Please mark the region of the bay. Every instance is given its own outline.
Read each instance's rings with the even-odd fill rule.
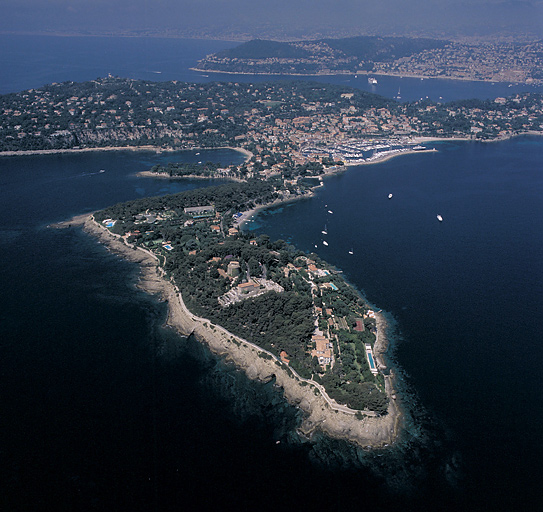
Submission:
[[[203,158],[193,152],[163,155],[129,152],[6,158],[0,160],[2,202],[1,279],[4,292],[0,309],[2,336],[1,415],[6,442],[0,446],[4,506],[44,511],[54,501],[58,509],[145,508],[172,509],[186,492],[205,493],[208,502],[219,504],[235,485],[244,485],[236,501],[242,506],[287,499],[294,504],[354,505],[362,484],[366,502],[390,510],[424,504],[447,509],[475,509],[486,504],[499,511],[514,503],[530,504],[537,496],[541,449],[537,434],[542,415],[541,399],[535,393],[542,356],[537,325],[541,303],[541,177],[539,165],[543,151],[541,138],[525,137],[496,144],[439,142],[437,153],[404,156],[379,164],[359,167],[327,179],[316,197],[264,212],[252,224],[254,229],[289,240],[305,251],[314,251],[343,270],[347,279],[388,312],[396,326],[394,358],[404,370],[400,384],[406,405],[408,429],[398,447],[372,454],[321,436],[308,445],[294,433],[300,413],[285,404],[273,386],[256,385],[208,353],[202,346],[161,329],[166,307],[134,289],[138,269],[110,254],[77,230],[50,230],[46,224],[121,200],[209,185],[202,181],[138,178],[133,174],[160,161]],[[317,498],[312,489],[321,478],[343,492]],[[238,153],[208,151],[204,159],[241,159]],[[319,243],[324,223],[328,229],[328,248]]]

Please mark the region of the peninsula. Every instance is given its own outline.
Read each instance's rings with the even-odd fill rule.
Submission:
[[[305,254],[280,240],[272,241],[265,235],[254,238],[240,230],[238,221],[246,209],[274,204],[289,198],[271,184],[251,181],[195,190],[159,198],[147,198],[118,205],[69,222],[82,224],[109,247],[141,265],[143,270],[142,288],[151,293],[159,293],[169,302],[168,324],[184,335],[192,335],[209,346],[213,352],[227,357],[251,378],[266,381],[272,379],[283,390],[285,398],[306,413],[299,431],[308,436],[318,428],[333,437],[349,440],[365,448],[383,446],[396,440],[401,428],[401,415],[394,387],[394,373],[385,363],[387,346],[385,322],[341,276],[335,269],[314,254]]]
[[[458,79],[463,80],[539,84],[543,82],[542,65],[543,42],[539,41],[513,42],[488,42],[476,44],[434,39],[398,37],[358,36],[339,39],[326,39],[283,42],[257,39],[246,42],[232,48],[207,56],[199,62],[195,70],[207,73],[211,72],[277,75],[303,75],[372,74],[410,77]]]
[[[151,148],[158,151],[203,148],[233,147],[244,151],[250,157],[242,164],[211,168],[205,161],[201,170],[195,167],[188,173],[240,179],[282,177],[285,187],[294,192],[302,179],[322,174],[328,169],[344,165],[372,162],[411,150],[422,151],[421,140],[456,138],[479,140],[493,140],[518,134],[543,132],[543,103],[541,94],[527,93],[487,100],[469,100],[441,103],[426,100],[404,103],[348,87],[299,81],[251,84],[221,83],[194,84],[177,82],[153,82],[109,77],[82,83],[71,82],[0,96],[0,156],[25,153],[120,148]],[[170,175],[186,175],[188,170],[172,166],[153,170]]]

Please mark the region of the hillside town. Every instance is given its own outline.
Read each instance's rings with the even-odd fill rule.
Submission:
[[[479,140],[488,140],[543,130],[543,100],[540,94],[517,94],[511,97],[498,97],[492,100],[467,100],[440,104],[426,100],[402,103],[348,87],[297,81],[253,84],[229,83],[192,84],[177,82],[158,83],[108,77],[83,83],[54,84],[38,89],[0,96],[0,151],[8,152],[146,146],[161,150],[224,147],[229,146],[245,150],[250,158],[243,164],[215,170],[213,175],[243,179],[281,175],[286,181],[321,174],[329,167],[376,160],[402,151],[428,149],[418,143],[421,137],[441,138],[458,137]]]

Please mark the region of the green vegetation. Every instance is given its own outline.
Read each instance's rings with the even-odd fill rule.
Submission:
[[[220,167],[220,164],[209,162],[204,163],[206,164],[182,163],[176,163],[170,162],[165,166],[158,164],[152,167],[150,171],[158,174],[165,173],[171,177],[188,176],[205,176],[212,177],[216,176],[217,171]]]
[[[212,204],[217,211],[224,212],[231,211],[235,212],[250,209],[256,205],[269,203],[279,196],[273,183],[256,180],[250,180],[245,183],[229,183],[214,187],[202,188],[183,192],[168,196],[145,198],[118,204],[107,208],[95,214],[96,220],[101,221],[107,218],[119,219],[115,225],[116,229],[120,229],[126,232],[135,228],[135,217],[142,212],[151,211],[170,212],[170,218],[161,223],[161,227],[177,230],[182,221],[191,219],[183,214],[183,208]],[[148,224],[137,224],[139,229],[152,229]]]
[[[361,72],[370,72],[381,75],[412,76],[439,78],[454,78],[508,82],[542,83],[543,43],[539,41],[523,42],[478,43],[456,42],[435,39],[396,37],[359,36],[350,38],[284,42],[255,40],[244,43],[232,49],[209,55],[198,63],[198,68],[203,70],[257,74],[301,74],[305,75],[336,74],[351,74]]]
[[[282,240],[272,241],[265,234],[253,239],[250,234],[229,230],[236,212],[250,208],[256,203],[264,204],[274,200],[280,192],[278,183],[250,180],[244,183],[235,183],[188,191],[165,197],[146,198],[119,204],[96,213],[95,220],[101,222],[113,218],[116,222],[112,230],[125,238],[128,242],[150,250],[159,257],[167,277],[173,280],[180,289],[187,307],[195,314],[223,327],[234,334],[252,342],[279,358],[286,353],[290,366],[303,378],[314,378],[325,386],[331,397],[355,409],[371,409],[381,413],[386,413],[387,397],[382,393],[380,381],[369,371],[363,343],[375,343],[371,318],[366,320],[367,330],[360,333],[349,330],[353,319],[363,315],[367,308],[357,293],[324,262],[315,255],[306,255]],[[317,311],[322,328],[321,337],[334,347],[333,361],[320,363],[315,351],[315,315]],[[184,208],[213,205],[216,213],[212,216],[191,217]],[[332,281],[338,289],[333,290],[325,285]],[[269,354],[261,353],[263,359],[273,359]],[[328,321],[336,318],[338,323],[331,326]],[[243,286],[253,287],[247,294]]]
[[[218,58],[241,59],[254,59],[277,58],[304,58],[310,55],[308,51],[298,48],[292,44],[267,40],[256,39],[241,44],[231,49],[224,50],[216,54]]]
[[[365,36],[338,39],[327,39],[321,40],[330,47],[343,53],[348,56],[353,56],[362,61],[389,61],[411,55],[425,50],[445,47],[444,46],[449,42],[442,40],[429,39],[421,38],[391,37]]]
[[[439,104],[427,100],[401,104],[393,100],[344,86],[297,81],[253,84],[225,83],[194,84],[175,82],[158,83],[127,79],[105,78],[82,83],[71,82],[0,96],[0,151],[49,150],[113,146],[122,147],[149,145],[157,147],[185,149],[199,147],[243,147],[254,153],[254,158],[244,164],[227,169],[220,175],[243,179],[256,175],[281,174],[285,177],[318,173],[339,160],[332,153],[339,140],[358,140],[370,137],[389,137],[397,134],[440,137],[455,136],[471,136],[483,139],[530,131],[541,131],[543,124],[543,103],[541,94],[525,94],[494,100],[472,100]],[[187,172],[214,176],[213,167],[206,165],[201,168],[171,167],[165,171],[183,175]],[[302,151],[307,139],[319,157],[315,160]]]

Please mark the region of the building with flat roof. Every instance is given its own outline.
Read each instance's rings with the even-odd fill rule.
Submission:
[[[213,205],[209,205],[205,206],[201,206],[184,208],[184,213],[194,218],[202,218],[211,217],[215,216],[215,209]]]
[[[238,290],[242,293],[248,293],[252,291],[257,290],[259,289],[259,285],[256,283],[252,281],[247,281],[249,282],[239,284],[238,286]]]
[[[232,277],[237,277],[240,273],[240,263],[237,261],[231,260],[233,261],[230,261],[227,267],[227,274]]]
[[[317,357],[320,365],[324,367],[326,365],[332,363],[332,344],[328,338],[322,335],[313,335],[312,340],[315,344],[315,349],[312,350],[311,355],[313,357]]]

